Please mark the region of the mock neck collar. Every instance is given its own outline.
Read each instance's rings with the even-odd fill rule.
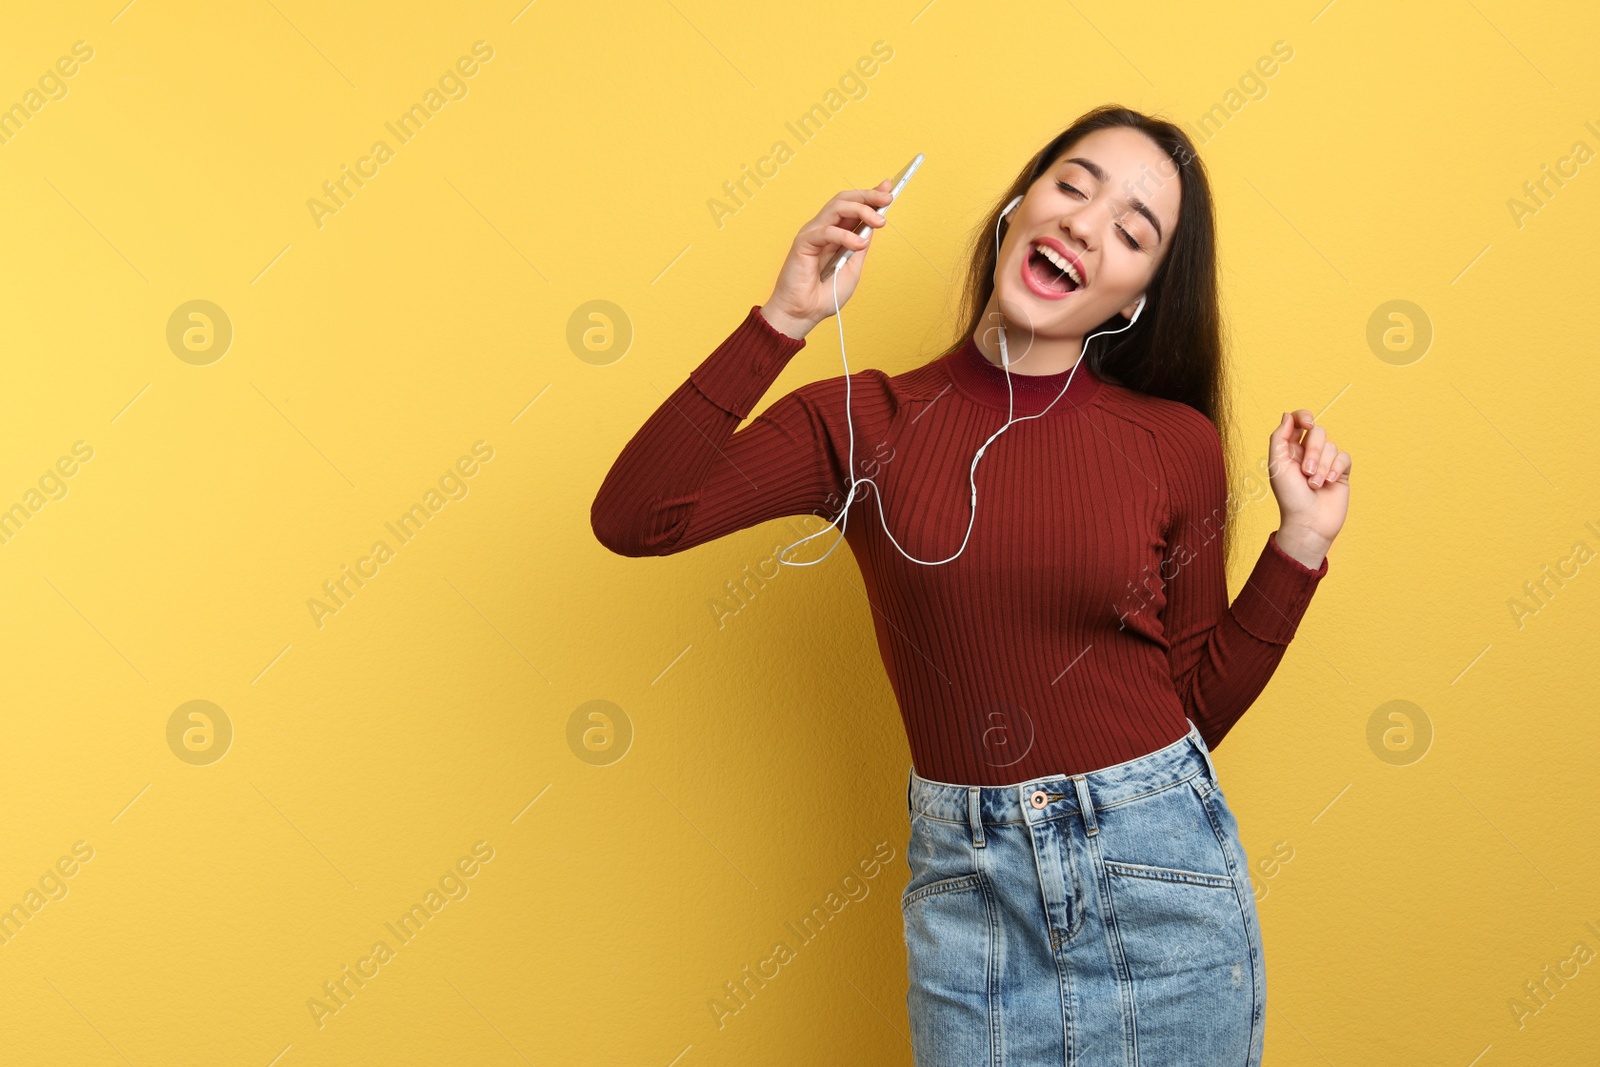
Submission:
[[[1037,414],[1049,409],[1045,417],[1050,418],[1085,404],[1102,388],[1103,380],[1095,376],[1085,359],[1075,367],[1055,374],[1039,375],[1021,373],[1014,363],[1010,373],[1012,410],[1017,417]],[[971,400],[1003,412],[1008,410],[1007,374],[999,365],[990,362],[970,335],[959,348],[945,356],[942,361],[957,388]],[[1066,393],[1057,400],[1064,386],[1068,386]]]

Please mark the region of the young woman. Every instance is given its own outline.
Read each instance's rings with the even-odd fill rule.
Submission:
[[[987,217],[972,256],[960,337],[944,355],[897,376],[870,369],[801,386],[737,429],[815,327],[855,290],[870,242],[853,232],[862,222],[881,227],[889,186],[840,192],[796,236],[773,291],[647,420],[616,460],[592,506],[592,529],[607,548],[628,556],[674,553],[775,517],[813,513],[840,519],[867,588],[878,644],[908,735],[909,880],[901,901],[909,967],[908,1008],[917,1065],[1258,1065],[1262,1054],[1265,984],[1261,936],[1246,855],[1209,754],[1268,682],[1328,565],[1326,553],[1346,516],[1350,462],[1304,408],[1284,415],[1268,438],[1270,484],[1281,514],[1239,596],[1228,605],[1225,563],[1232,510],[1223,446],[1227,426],[1212,203],[1205,173],[1190,141],[1177,126],[1110,105],[1086,114],[1029,160]],[[844,248],[857,250],[833,281],[821,273]],[[1000,329],[1013,367],[1001,366]]]

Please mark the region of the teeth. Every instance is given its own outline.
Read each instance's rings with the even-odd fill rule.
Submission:
[[[1082,279],[1071,263],[1052,248],[1042,243],[1035,244],[1036,250],[1060,270],[1071,277],[1076,286],[1082,287],[1083,283]]]

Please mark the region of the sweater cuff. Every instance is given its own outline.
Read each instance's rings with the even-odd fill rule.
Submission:
[[[1329,560],[1326,555],[1317,569],[1313,570],[1285,553],[1270,534],[1250,576],[1231,606],[1232,614],[1244,630],[1260,640],[1286,646],[1291,641],[1321,578],[1327,573]]]
[[[806,343],[805,338],[792,338],[773,327],[760,312],[760,305],[752,305],[745,319],[704,361],[691,371],[689,378],[701,393],[722,409],[744,419],[770,387],[790,360]]]

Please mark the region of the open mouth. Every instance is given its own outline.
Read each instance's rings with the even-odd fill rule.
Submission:
[[[1082,288],[1063,257],[1053,251],[1036,244],[1031,251],[1024,265],[1024,272],[1034,289],[1042,295],[1057,297],[1066,295]]]

